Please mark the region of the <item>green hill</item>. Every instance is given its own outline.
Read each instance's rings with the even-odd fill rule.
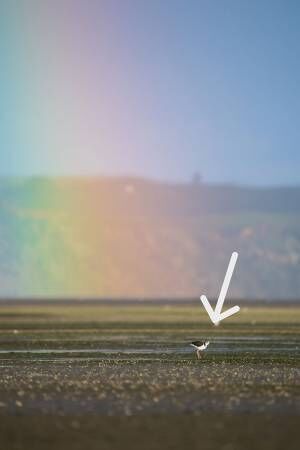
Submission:
[[[202,292],[213,297],[218,294],[231,253],[239,250],[240,256],[230,289],[230,294],[235,297],[254,298],[300,298],[300,188],[252,188],[196,184],[170,184],[130,178],[57,178],[0,179],[0,296],[77,297],[198,297]]]

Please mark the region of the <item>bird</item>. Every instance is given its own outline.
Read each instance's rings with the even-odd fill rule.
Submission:
[[[210,343],[209,341],[203,341],[205,342],[199,341],[193,341],[190,345],[198,350],[196,350],[197,357],[198,359],[202,358],[202,352],[204,352]]]

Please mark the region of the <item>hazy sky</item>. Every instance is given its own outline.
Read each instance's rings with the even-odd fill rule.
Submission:
[[[288,0],[277,1],[215,0],[150,0],[81,0],[0,0],[0,174],[130,174],[170,180],[189,180],[194,172],[199,171],[208,182],[233,182],[251,184],[300,184],[300,2]]]

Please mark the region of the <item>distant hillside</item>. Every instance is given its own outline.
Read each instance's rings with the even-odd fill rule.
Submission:
[[[203,292],[211,296],[217,295],[232,251],[239,251],[240,257],[230,288],[230,294],[235,297],[254,298],[300,298],[300,188],[252,188],[198,184],[168,184],[128,178],[28,178],[28,179],[0,179],[0,296],[15,296],[138,297],[169,297],[198,296]]]

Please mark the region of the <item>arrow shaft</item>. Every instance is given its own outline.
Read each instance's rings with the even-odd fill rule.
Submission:
[[[216,316],[220,315],[229,286],[234,269],[238,258],[238,254],[237,252],[233,252],[230,259],[229,263],[224,280],[222,286],[216,306],[215,311]],[[227,312],[230,311],[229,309]]]

